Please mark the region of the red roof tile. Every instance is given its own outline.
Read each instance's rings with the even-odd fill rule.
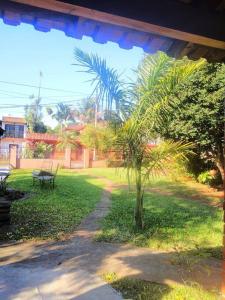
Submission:
[[[28,133],[26,137],[26,139],[31,140],[47,141],[57,141],[58,139],[57,135],[46,133]]]
[[[26,124],[26,120],[24,118],[16,117],[7,116],[3,116],[2,119],[3,122],[8,123],[13,123],[22,124]]]
[[[80,124],[70,124],[72,125],[68,125],[66,128],[66,130],[71,131],[77,131],[78,132],[84,129],[85,126]]]

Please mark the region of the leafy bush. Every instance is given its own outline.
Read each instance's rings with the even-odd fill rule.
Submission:
[[[211,173],[210,175],[210,171],[205,171],[201,173],[200,173],[197,179],[199,183],[206,184],[210,185],[212,182],[214,177]]]
[[[52,151],[52,145],[44,143],[45,142],[38,142],[35,144],[34,153],[34,158],[47,158]]]
[[[28,146],[25,146],[27,147],[23,149],[22,154],[22,158],[27,159],[32,159],[34,156],[34,150],[32,149]]]
[[[221,185],[222,183],[222,179],[220,173],[219,173],[214,170],[210,170],[212,171],[205,171],[199,174],[198,179],[197,177],[198,182],[203,183],[201,184],[206,184],[213,187],[217,187]]]
[[[101,126],[94,127],[93,125],[87,125],[83,131],[81,132],[80,139],[83,144],[87,147],[93,149],[95,149],[100,152],[105,153],[110,150],[112,149],[114,136],[113,132],[110,128]]]
[[[22,154],[22,158],[28,159],[37,158],[48,158],[51,153],[53,149],[53,146],[44,142],[36,142],[36,143],[28,145],[23,149]]]

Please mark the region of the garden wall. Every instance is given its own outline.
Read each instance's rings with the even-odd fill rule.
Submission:
[[[102,168],[107,167],[107,160],[98,160],[96,161],[92,161],[90,167],[95,168]]]
[[[53,167],[54,169],[57,165],[57,164],[61,166],[65,166],[65,162],[64,160],[60,160],[52,159],[51,160],[47,159],[18,159],[17,162],[17,168],[26,169],[40,169],[50,161],[53,163]]]
[[[23,158],[19,155],[18,151],[18,147],[16,145],[12,145],[9,156],[9,161],[13,168],[28,169],[40,169],[47,165],[50,160],[53,164],[53,168],[55,168],[57,164],[61,167],[68,168],[95,168],[116,167],[121,166],[121,160],[116,160],[110,161],[107,159],[100,159],[96,161],[93,161],[93,157],[92,153],[88,148],[84,148],[82,153],[78,156],[74,156],[74,154],[70,148],[66,148],[64,153],[64,157],[50,158]]]

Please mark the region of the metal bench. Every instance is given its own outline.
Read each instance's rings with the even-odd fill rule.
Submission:
[[[35,180],[38,180],[40,184],[41,187],[43,187],[46,183],[51,185],[53,189],[55,186],[55,179],[58,171],[59,165],[57,164],[54,171],[51,172],[43,170],[37,171],[38,170],[34,170],[32,173],[33,183],[34,186]]]

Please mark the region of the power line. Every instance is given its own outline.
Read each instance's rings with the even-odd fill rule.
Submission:
[[[4,99],[8,98],[19,99],[24,99],[31,100],[35,98],[35,96],[34,95],[30,95],[26,97],[24,96],[17,96],[4,93],[1,93],[0,91],[0,103],[2,100],[9,101]],[[65,99],[74,99],[70,101],[75,101],[77,100],[73,98],[77,96],[73,96],[57,96],[51,95],[53,96],[46,96],[42,95],[41,98],[42,101],[46,99],[49,100],[54,100],[58,99],[60,103],[61,102],[65,102],[64,98]]]
[[[0,89],[0,94],[10,96],[8,97],[13,97],[17,98],[19,97],[14,95],[20,95],[20,97],[25,99],[26,97],[26,99],[32,97],[30,96],[35,96],[32,94],[27,94],[19,92],[8,90],[4,90]],[[67,95],[69,94],[65,95],[43,95],[42,93],[42,98],[48,99],[49,98],[71,98],[75,96],[73,95]],[[82,94],[88,96],[90,95],[88,94],[77,92],[77,94]],[[23,97],[21,96],[22,94],[23,96]]]
[[[27,106],[33,105],[31,104],[2,104],[1,103],[0,108],[8,109],[9,108],[23,108]],[[38,106],[42,107],[55,106],[60,103],[62,103],[62,102],[55,102],[51,103],[43,103]],[[78,100],[63,101],[63,102],[64,103],[79,102],[76,104],[78,104],[83,100],[81,99],[76,99]],[[68,105],[71,106],[75,106],[73,105]]]
[[[22,83],[15,82],[3,81],[0,80],[0,83],[11,85],[21,86],[33,88],[37,88],[38,90],[39,86],[26,84]],[[42,89],[47,90],[55,91],[59,91],[67,93],[78,94],[85,94],[83,93],[67,90],[62,89],[50,88],[46,87],[42,87]]]
[[[30,95],[24,93],[12,91],[10,90],[11,91],[7,90],[4,90],[0,89],[1,94],[5,93],[9,94],[9,93],[13,95],[14,94],[21,95],[29,97]]]

